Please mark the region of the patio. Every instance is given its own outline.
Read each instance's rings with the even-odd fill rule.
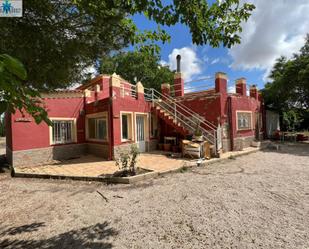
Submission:
[[[38,174],[56,176],[67,176],[90,177],[101,177],[106,175],[110,175],[114,173],[119,170],[114,161],[106,161],[102,158],[91,155],[86,155],[79,158],[64,161],[57,163],[39,166],[15,168],[15,173],[30,174]],[[152,170],[161,173],[172,171],[180,168],[191,163],[195,163],[196,160],[181,158],[173,158],[168,156],[167,153],[159,151],[148,153],[144,153],[140,154],[138,158],[137,167]]]
[[[77,177],[86,180],[90,178],[94,180],[96,178],[102,179],[102,177],[112,174],[119,170],[114,161],[106,161],[102,158],[91,155],[86,155],[81,157],[52,164],[29,167],[14,168],[16,176],[38,177],[42,176],[49,177],[64,177],[73,178]],[[147,169],[162,174],[176,171],[184,167],[191,167],[197,165],[197,159],[181,158],[170,157],[168,153],[161,151],[155,151],[150,153],[141,153],[138,158],[137,167]],[[251,147],[241,151],[239,151],[224,153],[222,157],[203,161],[203,164],[210,164],[217,161],[224,160],[232,156],[238,156],[254,152],[260,149]]]

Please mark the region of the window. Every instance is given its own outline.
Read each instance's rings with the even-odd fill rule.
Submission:
[[[122,136],[122,140],[131,140],[132,138],[132,114],[122,114],[121,117],[121,126]]]
[[[63,144],[70,143],[74,142],[74,133],[73,135],[74,127],[74,120],[52,120],[53,125],[52,128],[52,138],[51,140],[52,144]]]
[[[101,117],[99,118],[88,118],[88,139],[99,140],[107,140],[107,120],[105,117]]]
[[[248,130],[252,128],[251,122],[252,118],[252,113],[250,112],[237,112],[237,129],[240,130]]]

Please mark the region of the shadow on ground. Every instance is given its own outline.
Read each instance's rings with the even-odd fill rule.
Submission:
[[[7,173],[9,170],[9,165],[7,163],[5,155],[0,155],[0,174],[3,173]]]
[[[61,248],[72,249],[86,248],[97,249],[108,249],[113,247],[112,244],[107,242],[108,239],[118,234],[118,232],[112,228],[109,227],[109,223],[106,222],[83,228],[69,231],[47,239],[39,240],[31,240],[14,238],[19,236],[24,238],[28,235],[25,234],[37,231],[45,227],[45,223],[41,222],[39,223],[34,223],[17,227],[12,227],[7,229],[0,233],[0,248],[7,249],[32,249],[36,248],[55,249]]]
[[[289,154],[299,156],[308,156],[309,158],[309,144],[293,143],[283,143],[275,142],[277,143],[272,143],[268,145],[265,149],[262,150],[265,152],[272,152],[284,154]]]

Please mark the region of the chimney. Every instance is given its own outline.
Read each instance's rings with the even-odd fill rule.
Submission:
[[[259,95],[258,90],[256,86],[257,85],[251,85],[250,88],[250,97],[255,98],[257,101],[259,99]]]
[[[244,78],[239,78],[241,79],[237,79],[236,82],[236,93],[240,95],[244,96],[248,95],[246,93],[246,79]]]
[[[161,91],[162,95],[166,96],[170,96],[170,84],[166,83],[162,84],[161,85]]]
[[[176,56],[177,64],[177,68],[176,72],[174,76],[174,85],[175,97],[184,96],[184,80],[181,71],[181,56],[179,55]]]
[[[181,55],[178,54],[176,57],[177,64],[177,68],[176,72],[180,73],[181,71]]]
[[[218,93],[222,93],[226,94],[227,92],[227,75],[225,73],[221,72],[217,72],[215,76],[215,91]]]

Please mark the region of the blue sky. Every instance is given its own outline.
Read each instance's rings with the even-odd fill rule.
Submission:
[[[294,53],[298,51],[303,44],[305,34],[309,32],[309,1],[305,0],[284,1],[282,0],[251,0],[256,7],[256,9],[247,23],[243,24],[242,43],[233,47],[232,49],[222,48],[212,48],[208,45],[196,47],[192,43],[191,36],[187,27],[181,24],[171,27],[164,28],[171,36],[171,42],[166,44],[160,44],[161,50],[162,63],[169,65],[171,69],[175,69],[175,57],[178,53],[183,54],[182,59],[182,65],[187,77],[186,81],[190,81],[208,76],[214,76],[219,71],[227,73],[229,80],[230,92],[236,79],[242,77],[247,78],[247,84],[257,84],[261,90],[267,80],[267,76],[277,58],[282,55],[289,57]],[[149,21],[142,15],[135,15],[134,20],[137,24],[139,29],[154,29],[158,26],[153,22]],[[280,18],[284,15],[284,19]]]

